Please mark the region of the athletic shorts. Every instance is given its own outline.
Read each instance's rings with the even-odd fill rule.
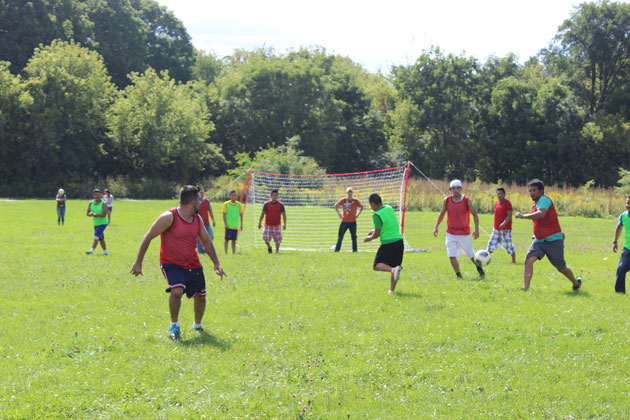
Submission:
[[[373,267],[380,263],[386,264],[392,267],[400,266],[402,263],[404,252],[404,243],[402,239],[401,240],[388,244],[382,245],[378,248],[377,253],[374,260]]]
[[[515,249],[514,245],[512,241],[512,230],[501,230],[493,229],[492,236],[488,242],[487,247],[488,252],[493,253],[502,243],[507,253],[511,255],[515,253]]]
[[[165,263],[161,265],[161,268],[169,287],[165,290],[170,293],[172,288],[183,288],[187,297],[190,298],[197,293],[204,296],[206,295],[206,284],[202,266],[194,269],[185,269],[178,265]]]
[[[564,240],[558,239],[559,240],[538,242],[535,239],[530,246],[526,255],[526,259],[532,256],[537,256],[539,261],[546,256],[554,267],[559,271],[565,269],[567,266],[564,257]]]
[[[282,242],[282,232],[281,225],[273,226],[269,225],[265,225],[264,228],[262,238],[264,242],[270,242],[272,238],[276,244]]]
[[[446,246],[449,258],[450,257],[460,258],[460,250],[467,258],[473,258],[474,254],[474,250],[471,235],[454,235],[447,232],[446,235]]]
[[[101,240],[105,240],[104,233],[105,228],[106,230],[107,224],[104,224],[102,225],[94,226],[94,239]]]
[[[226,241],[231,240],[236,241],[238,237],[238,229],[232,229],[226,228],[225,231],[225,239]]]
[[[107,210],[110,214],[111,213],[113,209],[113,207],[108,207]]]

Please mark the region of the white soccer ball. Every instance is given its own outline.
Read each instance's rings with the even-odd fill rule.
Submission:
[[[482,266],[486,266],[490,263],[491,259],[491,254],[486,250],[480,250],[475,253],[474,260],[477,265]]]

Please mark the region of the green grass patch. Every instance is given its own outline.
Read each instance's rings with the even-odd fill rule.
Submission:
[[[209,418],[300,419],[353,419],[486,418],[526,419],[621,419],[630,417],[630,342],[627,297],[614,294],[614,275],[619,256],[610,251],[616,219],[562,217],[568,265],[585,280],[581,293],[571,293],[571,284],[545,260],[537,262],[530,292],[520,292],[523,264],[512,265],[502,248],[495,252],[485,280],[478,280],[473,264],[461,260],[465,280],[456,280],[444,248],[444,222],[438,239],[431,236],[436,212],[408,212],[406,234],[410,245],[428,252],[405,254],[404,270],[395,295],[387,296],[388,275],[371,271],[374,253],[288,252],[270,256],[264,247],[253,248],[252,223],[248,218],[236,255],[224,255],[222,240],[214,241],[228,278],[222,281],[206,269],[208,302],[203,324],[208,334],[198,335],[192,331],[192,302],[184,300],[180,317],[183,339],[179,344],[168,340],[168,296],[158,262],[159,239],[154,240],[146,256],[143,277],[134,278],[129,272],[143,235],[160,212],[176,204],[172,201],[116,201],[111,225],[105,232],[111,256],[84,255],[92,240],[92,220],[85,216],[87,201],[69,201],[65,227],[57,227],[54,202],[30,201],[0,201],[0,270],[2,321],[0,325],[0,419],[192,419]],[[512,232],[520,262],[531,240],[531,222],[517,220]],[[482,227],[491,231],[491,215],[481,215]],[[474,247],[484,248],[488,238],[484,233]],[[222,237],[222,221],[216,229]]]

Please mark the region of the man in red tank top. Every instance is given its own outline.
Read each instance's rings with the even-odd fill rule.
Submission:
[[[515,217],[521,219],[529,219],[533,221],[534,229],[534,239],[528,250],[524,266],[524,283],[523,290],[528,290],[532,279],[534,262],[546,256],[555,268],[572,282],[574,291],[578,291],[583,283],[581,278],[576,278],[571,269],[567,267],[564,257],[564,234],[561,230],[558,219],[556,210],[550,198],[544,195],[544,183],[538,179],[533,179],[527,184],[530,196],[534,202],[531,213],[525,214],[516,211]]]
[[[268,252],[272,253],[270,242],[273,239],[275,243],[276,253],[277,255],[279,252],[279,247],[282,240],[282,231],[286,230],[286,214],[284,206],[281,201],[278,200],[278,189],[273,189],[270,194],[270,200],[264,203],[259,220],[258,229],[261,229],[263,217],[265,220],[265,225],[262,237],[267,246]],[[282,229],[281,231],[281,215],[283,219]]]
[[[478,239],[479,235],[479,219],[475,208],[472,203],[471,199],[462,194],[462,184],[460,180],[453,180],[450,184],[451,195],[445,197],[441,211],[437,219],[433,233],[436,238],[438,235],[438,228],[446,213],[447,215],[446,245],[449,258],[457,278],[462,278],[459,266],[458,259],[460,256],[460,251],[472,261],[481,277],[485,277],[485,271],[480,267],[475,264],[474,259],[475,254],[471,237],[469,215],[472,213],[475,225],[474,239]]]
[[[146,252],[152,240],[159,235],[161,236],[160,260],[161,268],[169,286],[165,291],[170,292],[169,307],[171,318],[171,326],[169,330],[169,336],[173,339],[179,339],[181,334],[178,319],[183,293],[189,298],[194,298],[194,330],[202,332],[201,320],[205,311],[206,301],[205,279],[196,249],[197,238],[199,237],[206,251],[213,263],[215,273],[223,278],[224,272],[220,264],[212,242],[198,213],[201,200],[198,187],[187,185],[180,189],[180,205],[161,214],[155,221],[141,242],[137,257],[131,271],[135,276],[142,275],[142,263]]]

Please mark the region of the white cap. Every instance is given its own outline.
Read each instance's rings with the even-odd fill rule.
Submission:
[[[458,187],[462,187],[462,182],[459,180],[456,179],[451,181],[450,186],[449,188]]]
[[[58,191],[58,194],[63,194],[66,192],[64,190],[60,188]]]

